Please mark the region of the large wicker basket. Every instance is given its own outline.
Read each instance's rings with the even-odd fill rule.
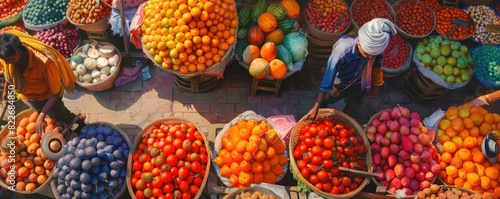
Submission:
[[[283,197],[278,196],[276,193],[269,189],[261,187],[246,187],[248,188],[239,189],[231,193],[230,193],[223,197],[223,199],[236,199],[241,197],[238,197],[239,194],[246,193],[246,192],[253,193],[257,191],[259,191],[261,194],[269,196],[273,196],[277,198],[278,199],[282,199]]]
[[[32,194],[39,193],[43,190],[49,185],[52,180],[52,175],[48,175],[46,181],[41,185],[34,190],[32,191],[17,190],[14,185],[14,192],[22,194]],[[27,118],[32,114],[36,112],[34,109],[28,109],[17,114],[14,119],[16,128],[21,120],[25,118]],[[0,131],[0,140],[6,139],[5,138],[5,137],[9,136],[10,130],[9,132],[8,125],[13,125],[10,123]],[[0,186],[6,189],[9,189],[9,185],[6,184],[5,179],[1,179],[0,182]],[[51,174],[53,172],[55,167],[54,166],[51,170]]]
[[[69,16],[70,9],[69,8],[66,12],[66,16],[69,22],[79,28],[86,31],[93,32],[97,32],[106,30],[110,25],[108,22],[111,15],[111,11],[106,17],[104,17],[98,21],[92,24],[84,24],[73,22]]]
[[[118,127],[110,123],[106,122],[97,122],[89,124],[84,128],[88,128],[94,126],[106,126],[111,128],[117,131],[122,137],[130,148],[131,147],[131,143],[127,135]],[[56,190],[57,188],[56,183],[57,179],[54,179],[50,184],[52,190],[56,199],[61,199],[61,197]],[[127,187],[124,183],[121,188],[116,195],[114,195],[110,198],[116,199],[120,198],[121,194],[122,196],[123,194],[127,188]],[[129,179],[128,176],[126,176],[125,179],[128,183]]]
[[[119,58],[118,62],[116,66],[116,70],[105,79],[97,83],[91,83],[81,82],[77,80],[76,83],[80,86],[89,90],[99,92],[104,91],[113,87],[115,79],[119,76],[120,72],[122,56],[120,52],[113,44],[105,42],[98,42],[98,43],[94,45],[110,45],[114,47],[116,54],[118,54]],[[82,51],[83,46],[81,46],[72,54],[75,55]]]
[[[160,119],[152,122],[145,126],[141,132],[135,138],[133,144],[130,149],[130,154],[127,163],[127,185],[129,194],[132,198],[136,199],[134,191],[135,188],[132,185],[130,181],[133,175],[132,170],[132,160],[133,162],[132,156],[138,149],[139,145],[142,141],[142,138],[147,136],[157,127],[164,124],[169,125],[169,124],[194,123],[182,118],[174,117],[167,117],[169,118]],[[207,132],[202,132],[199,126],[195,125],[195,126],[202,136],[204,141],[204,143],[207,148],[207,154],[208,158],[205,174],[203,177],[203,180],[199,188],[197,195],[191,198],[197,199],[201,197],[208,180],[208,176],[210,172],[211,164],[211,155],[209,146],[209,142],[206,136]]]
[[[358,0],[354,0],[351,5],[350,8],[351,20],[354,27],[356,31],[357,30],[364,24],[359,24],[355,21],[353,13],[353,8]],[[390,13],[393,19],[392,21],[394,22],[395,20],[395,12],[391,5],[386,1],[384,0],[379,0],[386,4],[389,8]],[[363,8],[366,9],[368,11],[369,9],[367,8]],[[380,16],[375,16],[378,17]]]
[[[411,45],[409,42],[405,41],[405,44],[408,45],[409,49],[409,54],[406,62],[402,67],[398,68],[395,69],[391,68],[382,67],[382,71],[384,72],[384,77],[394,77],[400,75],[405,72],[409,69],[413,60],[413,55],[414,55],[412,46]]]
[[[347,26],[343,31],[334,33],[330,33],[322,31],[316,28],[308,21],[305,10],[303,13],[304,16],[304,20],[305,28],[309,35],[316,39],[328,41],[337,41],[349,28],[351,24],[352,20],[350,18],[348,21],[349,24]],[[347,3],[343,0],[342,0],[343,4],[347,6],[348,8]],[[310,3],[312,1],[309,1],[306,5]],[[350,10],[346,10],[347,13]],[[349,19],[350,17],[350,12],[349,14]]]
[[[326,108],[322,108],[318,110],[318,117],[330,117],[343,123],[354,128],[357,134],[361,135],[364,143],[368,148],[367,152],[365,157],[366,165],[368,172],[372,172],[372,159],[369,141],[361,126],[352,118],[344,113],[333,109]],[[290,163],[292,170],[298,178],[299,182],[304,184],[310,189],[317,194],[325,198],[333,198],[338,199],[353,198],[370,182],[370,178],[365,178],[358,188],[348,193],[344,194],[332,194],[321,191],[318,189],[306,179],[302,176],[295,159],[293,155],[290,155]],[[300,132],[303,126],[311,122],[303,118],[299,120],[292,130],[290,135],[290,139],[289,146],[290,154],[293,154],[293,150],[299,140]]]
[[[470,27],[471,25],[473,27],[473,31],[471,31],[471,33],[465,37],[461,38],[453,38],[449,37],[449,33],[454,29],[450,30],[450,32],[446,33],[439,29],[438,28],[435,28],[436,32],[437,32],[442,36],[451,40],[455,40],[459,41],[468,39],[472,37],[475,33],[475,31],[476,25],[474,21],[465,11],[458,8],[452,7],[442,7],[440,8],[435,10],[434,13],[436,13],[443,9],[448,8],[456,9],[466,14],[470,23]],[[436,20],[436,27],[437,27],[438,20],[437,22]]]
[[[395,27],[397,31],[397,33],[401,35],[403,38],[408,39],[419,39],[427,37],[432,33],[436,24],[436,18],[432,9],[424,3],[419,1],[417,1],[417,3],[421,3],[425,6],[428,11],[432,12],[433,18],[433,26],[432,28],[427,34],[423,35],[412,35],[406,32],[399,27],[397,21],[398,21],[397,16],[397,10],[395,9],[400,2],[403,2],[401,1],[396,1],[392,6],[396,14],[395,17]]]
[[[390,111],[390,109],[386,109],[386,110],[379,111],[379,112],[373,115],[367,123],[365,127],[365,134],[366,132],[368,127],[371,125],[374,118],[378,118],[382,112],[386,111]],[[382,186],[374,176],[372,179],[372,181],[378,186]],[[434,183],[438,176],[436,175],[432,181],[430,182],[431,184]],[[388,192],[390,191],[386,190],[386,193],[390,195],[393,195],[397,193]],[[415,197],[416,193],[415,195],[406,196],[409,197]]]
[[[25,12],[22,17],[24,24],[25,28],[30,30],[37,31],[41,31],[45,29],[49,29],[61,24],[65,25],[68,21],[66,16],[65,16],[60,20],[50,24],[42,25],[36,25],[27,23],[25,18],[26,14]],[[25,6],[25,9],[31,5],[33,1],[29,1]]]

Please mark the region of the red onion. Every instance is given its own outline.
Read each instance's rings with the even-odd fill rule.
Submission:
[[[51,29],[46,29],[35,34],[34,37],[47,44],[53,47],[61,53],[64,57],[69,58],[72,56],[74,49],[78,46],[79,42],[79,37],[77,29],[67,27],[62,25],[59,25]]]

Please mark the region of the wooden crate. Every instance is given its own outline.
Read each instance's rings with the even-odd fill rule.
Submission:
[[[405,92],[409,95],[418,103],[419,103],[425,100],[433,99],[441,97],[449,91],[449,89],[443,87],[437,84],[430,79],[424,76],[418,71],[417,66],[412,63],[412,65],[408,71],[404,75],[401,79],[401,84]]]
[[[260,90],[273,92],[276,97],[278,97],[282,80],[273,80],[261,79],[253,78],[252,91],[251,95],[254,96],[256,95],[257,90]]]
[[[308,44],[308,53],[305,65],[307,67],[323,67],[325,66],[332,51],[332,47],[338,39],[338,38],[334,40],[323,40],[317,39],[313,37],[310,35],[307,36]]]
[[[184,76],[174,75],[174,81],[176,85],[187,91],[195,93],[204,92],[208,91],[215,87],[220,81],[220,80],[215,77],[216,76],[208,75],[199,75],[193,76],[187,77],[189,76]]]

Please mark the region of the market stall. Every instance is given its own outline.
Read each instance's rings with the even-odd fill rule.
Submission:
[[[203,129],[186,118],[166,118],[149,123],[132,141],[119,127],[104,122],[89,124],[77,136],[60,143],[64,154],[59,160],[50,160],[42,150],[42,138],[34,131],[37,113],[31,110],[17,114],[15,129],[4,128],[1,132],[0,185],[5,189],[12,188],[16,194],[29,196],[47,190],[56,198],[118,198],[122,195],[132,198],[317,198],[423,198],[450,195],[479,195],[483,198],[500,198],[498,151],[500,124],[500,115],[479,107],[464,106],[460,104],[431,115],[423,115],[403,106],[392,107],[372,115],[365,125],[334,109],[320,109],[318,117],[313,120],[287,118],[280,116],[265,118],[251,110],[245,111],[227,123],[216,124],[218,128]],[[441,98],[453,90],[468,86],[472,89],[483,88],[477,94],[488,93],[500,89],[499,5],[488,2],[476,3],[427,0],[370,1],[364,0],[344,1],[246,0],[242,1],[218,0],[152,0],[134,4],[137,11],[129,31],[132,44],[139,46],[150,63],[173,75],[177,87],[193,93],[210,91],[223,79],[226,66],[234,60],[254,79],[250,94],[255,97],[257,90],[271,91],[278,98],[282,81],[287,81],[304,67],[324,66],[336,41],[345,34],[356,34],[357,29],[373,18],[386,17],[395,23],[398,34],[391,38],[388,48],[384,51],[382,67],[386,78],[398,79],[404,91],[417,103]],[[13,10],[0,16],[0,30],[14,29],[24,31],[52,46],[67,58],[81,87],[98,92],[109,90],[120,73],[123,56],[115,45],[100,37],[100,41],[82,42],[82,33],[105,32],[110,28],[109,20],[115,8],[110,7],[112,1],[58,1],[6,1],[0,8]],[[68,125],[46,118],[47,131],[61,132]],[[17,151],[8,147],[9,142],[15,143]],[[13,153],[14,164],[8,160]]]

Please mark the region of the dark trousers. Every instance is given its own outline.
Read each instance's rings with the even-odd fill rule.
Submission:
[[[346,104],[342,112],[343,112],[351,117],[355,117],[361,110],[365,101],[367,94],[367,93],[361,90],[361,88],[360,83],[356,83],[349,86],[349,87],[342,90],[342,88],[333,88],[336,89],[341,90],[337,95],[333,96],[329,95],[331,94],[326,94],[324,99],[321,105],[322,108],[327,108],[328,104],[332,104],[342,99],[344,99],[345,104]]]
[[[67,124],[69,124],[76,116],[76,115],[67,109],[64,104],[62,100],[62,97],[59,97],[56,101],[53,108],[47,112],[47,115],[51,118],[57,121],[63,122]],[[25,101],[30,108],[34,109],[38,112],[40,112],[43,108],[47,102],[48,99],[44,100],[25,100]],[[83,124],[83,122],[80,118],[76,123],[79,124]]]

